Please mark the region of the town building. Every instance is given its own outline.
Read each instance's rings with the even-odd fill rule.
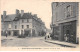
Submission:
[[[6,15],[7,12],[5,11],[3,11],[3,15],[1,15],[2,20],[1,21],[2,26],[1,24],[2,31],[1,29],[2,33],[0,34],[5,35],[6,31],[8,35],[13,36],[20,36],[20,35],[32,37],[35,36],[41,36],[43,31],[44,33],[46,29],[44,22],[39,18],[38,18],[37,14],[32,15],[32,14],[28,12],[29,13],[24,13],[24,10],[21,10],[21,14],[20,12],[17,8],[15,14],[12,14]]]
[[[78,43],[79,41],[79,33],[78,35],[79,31],[78,33],[79,23],[79,18],[78,20],[79,16],[79,3],[77,2],[53,2],[52,5],[52,20],[51,24],[52,34],[52,39],[56,39],[56,40],[69,42],[74,43]]]

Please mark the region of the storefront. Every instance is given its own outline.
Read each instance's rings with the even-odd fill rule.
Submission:
[[[76,43],[76,21],[73,21],[65,23],[62,24],[63,28],[62,31],[63,29],[63,41],[69,42]]]
[[[19,30],[13,30],[13,36],[18,36],[19,34]]]
[[[76,20],[74,21],[63,23],[57,25],[59,26],[54,26],[53,29],[53,39],[63,41],[72,43],[76,43]]]

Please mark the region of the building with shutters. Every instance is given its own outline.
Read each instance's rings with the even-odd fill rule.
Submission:
[[[55,39],[60,41],[64,41],[69,42],[76,43],[80,42],[78,41],[79,39],[79,33],[78,35],[79,31],[78,33],[79,29],[78,31],[79,25],[79,18],[78,20],[79,16],[79,3],[77,2],[53,2],[52,5],[52,20],[51,24],[52,34],[52,39]]]
[[[6,31],[8,35],[13,36],[23,35],[24,37],[24,35],[27,36],[41,36],[41,34],[44,30],[45,33],[46,28],[44,22],[39,18],[38,18],[37,14],[32,15],[31,13],[24,13],[24,10],[21,10],[21,14],[20,12],[17,8],[16,10],[16,14],[12,14],[6,15],[6,11],[3,11],[3,15],[1,15],[1,20],[2,18],[1,22],[2,26],[1,24],[2,28],[1,26],[2,30],[1,28],[2,33],[0,34],[5,35],[5,33]]]

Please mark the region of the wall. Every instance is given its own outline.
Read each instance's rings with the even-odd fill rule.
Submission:
[[[74,27],[72,26],[72,29],[74,29],[74,31],[72,30],[70,33],[73,34],[74,31],[76,32],[76,31],[78,31],[78,26],[79,26],[79,23],[78,23],[78,16],[79,16],[79,12],[78,11],[79,11],[79,7],[77,2],[68,2],[66,3],[66,2],[64,3],[64,2],[62,3],[62,2],[59,3],[59,5],[56,6],[56,3],[54,2],[52,3],[52,22],[54,26],[53,26],[53,29],[55,29],[55,27],[57,27],[58,26],[59,27],[59,31],[57,31],[58,32],[59,36],[58,36],[59,40],[63,40],[64,37],[63,36],[64,36],[64,32],[63,31],[65,31],[66,29],[65,30],[63,28],[64,25],[61,24],[67,24],[68,25],[66,22],[72,23],[71,25],[74,25]],[[69,11],[72,11],[70,12],[70,16],[67,16],[68,15],[68,10],[67,9],[68,6],[70,5],[71,8],[68,8],[72,10],[69,10]],[[78,35],[77,36],[78,32],[76,33],[76,37],[78,37]],[[71,21],[76,21],[76,22],[71,22]],[[57,35],[55,35],[56,37]],[[55,31],[52,31],[55,32]],[[75,26],[75,25],[77,25]],[[69,28],[69,27],[68,27]]]
[[[35,31],[35,35],[37,36],[41,36],[42,29],[43,31],[45,29],[45,27],[40,21],[33,19],[32,20],[32,24],[33,28]]]
[[[78,7],[77,8],[77,3],[71,2],[73,3],[68,2],[70,3],[59,3],[59,4],[56,8],[56,3],[52,3],[52,8],[53,6],[52,10],[53,12],[52,16],[53,14],[53,24],[62,23],[70,21],[77,20],[76,15],[76,10]],[[67,7],[69,5],[73,6],[72,7],[72,12],[73,14],[69,17],[66,16],[67,12],[66,6]]]

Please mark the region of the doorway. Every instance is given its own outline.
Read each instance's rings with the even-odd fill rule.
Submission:
[[[64,40],[64,41],[72,43],[75,43],[76,41],[76,31],[74,26],[72,25],[65,25],[63,28],[63,32],[64,38],[63,36]]]
[[[30,36],[30,30],[25,30],[24,33],[25,31],[24,35],[26,36]]]
[[[18,36],[19,35],[19,31],[18,30],[14,30],[13,32],[13,36]]]

